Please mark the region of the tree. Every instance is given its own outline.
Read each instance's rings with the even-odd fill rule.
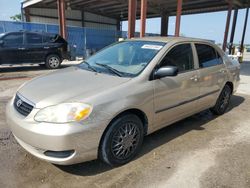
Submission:
[[[21,14],[17,14],[15,15],[10,17],[10,19],[14,20],[15,21],[21,21]]]

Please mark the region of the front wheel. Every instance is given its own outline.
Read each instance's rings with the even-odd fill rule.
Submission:
[[[132,160],[138,152],[142,144],[144,135],[143,130],[143,124],[139,117],[133,114],[126,114],[116,119],[114,122],[113,121],[105,134],[99,149],[99,156],[103,161],[112,166],[116,166],[124,164]]]
[[[54,54],[47,56],[46,60],[45,65],[48,69],[56,69],[60,67],[61,63],[62,62],[60,57],[58,55]]]
[[[225,85],[225,86],[222,91],[218,99],[217,100],[216,105],[210,110],[216,115],[221,115],[225,113],[229,105],[232,93],[232,91],[230,87],[228,86],[230,85]]]

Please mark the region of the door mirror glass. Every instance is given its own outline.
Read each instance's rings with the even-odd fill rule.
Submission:
[[[155,71],[154,76],[155,79],[160,79],[166,77],[170,77],[177,76],[178,74],[178,68],[175,66],[166,66],[162,67]]]

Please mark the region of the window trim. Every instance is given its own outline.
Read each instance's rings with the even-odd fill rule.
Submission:
[[[162,56],[159,61],[152,70],[152,72],[151,72],[149,77],[149,81],[154,80],[156,80],[153,77],[154,72],[158,69],[159,69],[160,65],[167,54],[175,47],[179,45],[186,44],[190,44],[193,56],[193,58],[194,68],[192,69],[180,72],[179,72],[177,76],[180,74],[182,74],[197,70],[199,69],[199,65],[197,64],[196,55],[194,49],[193,42],[191,41],[183,41],[181,42],[177,42],[172,45],[169,47],[168,48]]]
[[[225,65],[225,63],[221,54],[214,46],[208,43],[204,42],[193,42],[194,47],[197,59],[197,63],[199,68],[198,69],[198,70],[203,69],[205,69],[214,67],[218,66]],[[200,67],[199,58],[196,46],[196,44],[205,45],[209,46],[209,47],[213,48],[216,54],[217,59],[219,54],[220,59],[221,57],[222,63],[215,65],[214,65],[207,67]]]

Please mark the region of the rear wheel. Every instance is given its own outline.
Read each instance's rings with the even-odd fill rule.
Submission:
[[[144,135],[143,132],[143,124],[139,117],[133,114],[125,114],[114,121],[108,129],[104,136],[104,137],[100,146],[99,156],[103,161],[112,166],[122,165],[132,160],[138,152],[142,144]]]
[[[217,100],[216,104],[211,110],[214,114],[219,115],[220,115],[224,114],[227,109],[229,105],[232,93],[232,91],[229,85],[225,85],[225,86],[222,91],[218,99]]]
[[[46,60],[45,65],[48,69],[56,69],[60,67],[62,61],[60,57],[58,55],[54,54],[47,56]]]

